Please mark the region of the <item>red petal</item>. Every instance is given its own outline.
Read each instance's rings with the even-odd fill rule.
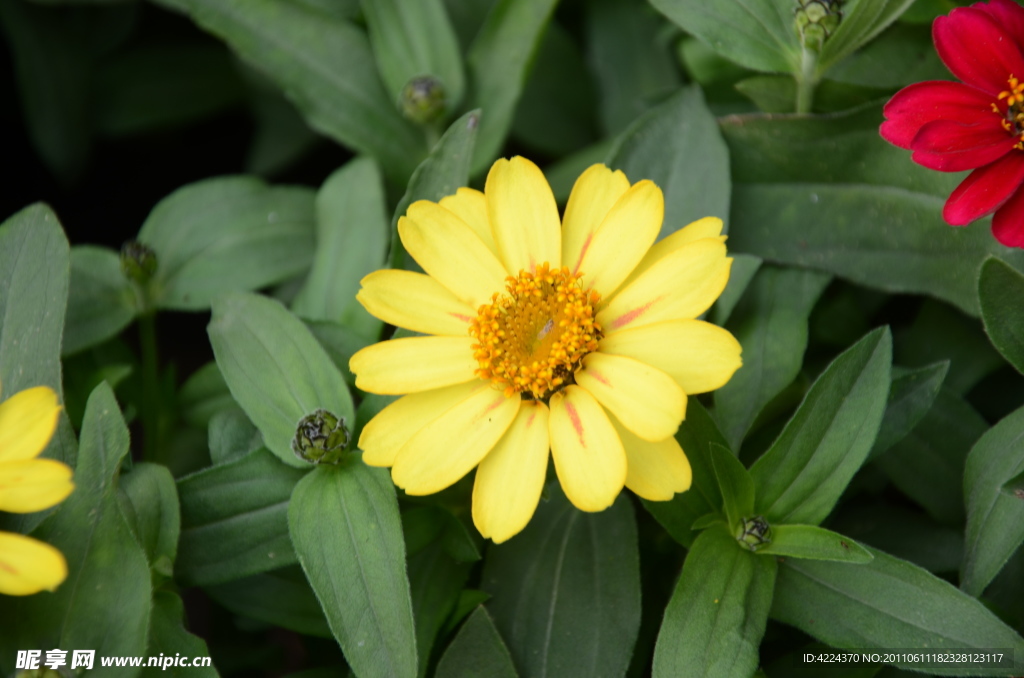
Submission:
[[[965,225],[995,210],[1008,200],[1024,181],[1024,152],[1014,152],[1006,155],[998,161],[974,171],[954,190],[944,207],[943,218],[951,225]]]
[[[939,56],[954,75],[966,83],[988,92],[994,96],[1007,89],[1008,78],[1012,75],[1024,79],[1024,59],[1016,42],[988,13],[974,7],[955,8],[948,16],[939,16],[933,24],[933,37]]]
[[[948,120],[939,120],[928,123],[919,132],[911,145],[915,152],[912,157],[915,162],[931,169],[950,172],[979,168],[993,162],[1012,150],[1019,141],[1017,137],[1010,136],[1001,126],[996,115],[990,112],[986,124],[967,125]]]
[[[961,83],[946,81],[927,81],[913,84],[897,92],[884,108],[883,113],[887,119],[880,128],[880,135],[894,145],[908,149],[923,125],[936,120],[952,120],[966,124],[978,123],[995,116],[991,108],[994,98],[987,93]]]
[[[1004,205],[997,210],[992,222],[992,232],[997,241],[1008,247],[1024,248],[1024,190],[1018,190]]]
[[[973,7],[986,13],[1011,36],[1018,46],[1024,46],[1024,8],[1011,0],[993,0],[988,3],[977,3]]]

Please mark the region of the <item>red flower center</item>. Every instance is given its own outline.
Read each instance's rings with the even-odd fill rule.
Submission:
[[[992,104],[993,111],[1002,116],[1001,125],[1011,135],[1020,137],[1021,141],[1016,144],[1015,149],[1024,150],[1024,84],[1011,74],[1008,80],[1009,89],[998,93],[997,102],[1005,100],[1006,106],[1005,112],[996,102]]]

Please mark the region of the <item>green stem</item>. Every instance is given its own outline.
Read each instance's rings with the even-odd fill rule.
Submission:
[[[154,312],[150,311],[139,316],[139,330],[142,364],[142,392],[141,414],[143,429],[143,455],[146,460],[157,461],[159,454],[160,434],[159,430],[160,414],[160,394],[157,343]]]
[[[796,77],[797,90],[796,95],[796,112],[802,114],[810,113],[812,109],[814,90],[817,84],[816,79],[817,53],[804,47],[802,51],[800,74]]]

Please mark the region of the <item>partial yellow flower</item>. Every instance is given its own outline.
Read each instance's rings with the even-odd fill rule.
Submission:
[[[739,343],[726,330],[698,319],[724,290],[730,270],[720,218],[703,218],[655,244],[664,216],[663,192],[650,180],[630,184],[623,172],[594,164],[578,178],[561,221],[552,191],[538,167],[522,157],[498,160],[490,170],[483,193],[466,187],[438,202],[414,202],[397,226],[405,248],[427,274],[385,269],[364,277],[358,299],[370,313],[390,324],[432,336],[396,339],[369,346],[354,355],[350,363],[358,387],[371,393],[404,395],[366,424],[359,441],[367,464],[392,468],[392,480],[412,496],[444,490],[476,467],[472,513],[480,534],[502,543],[523,529],[534,513],[542,491],[550,451],[559,480],[570,502],[584,511],[600,511],[611,505],[624,486],[649,500],[666,500],[690,487],[691,469],[674,435],[685,414],[687,396],[723,386],[741,364]]]
[[[34,387],[19,392],[0,404],[0,510],[17,513],[31,513],[51,507],[61,502],[73,491],[72,470],[64,464],[54,460],[37,458],[46,447],[56,428],[60,410],[56,393],[48,387]],[[10,595],[27,595],[56,588],[67,576],[67,563],[58,549],[24,535],[0,532],[0,593]]]

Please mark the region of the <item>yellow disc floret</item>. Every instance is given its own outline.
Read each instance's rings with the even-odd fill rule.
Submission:
[[[586,354],[596,350],[603,331],[593,317],[601,296],[595,291],[585,291],[580,281],[582,273],[572,274],[567,267],[552,269],[545,263],[537,267],[535,272],[523,271],[506,279],[506,293],[494,293],[490,304],[481,305],[469,331],[478,343],[473,344],[474,356],[479,366],[476,373],[481,379],[490,380],[510,397],[515,393],[545,401],[552,393],[573,382],[572,376]]]

